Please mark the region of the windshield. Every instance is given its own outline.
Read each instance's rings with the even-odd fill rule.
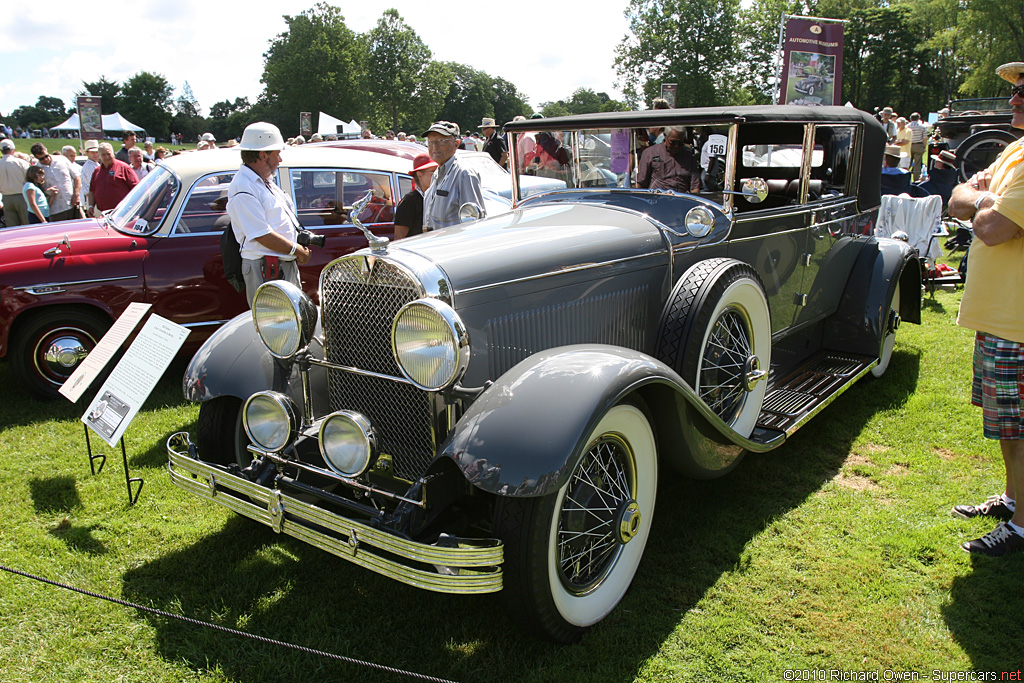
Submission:
[[[164,167],[158,165],[138,183],[122,201],[107,216],[112,226],[122,232],[135,235],[148,235],[154,233],[159,227],[179,189],[180,184],[176,176]]]
[[[721,202],[729,126],[678,127],[664,128],[635,128],[529,132],[513,135],[514,163],[520,175],[557,180],[568,189],[587,188],[631,188],[673,191],[700,195]],[[519,189],[521,199],[532,193],[524,182]]]

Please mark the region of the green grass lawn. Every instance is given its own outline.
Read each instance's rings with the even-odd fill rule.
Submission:
[[[308,647],[457,681],[783,681],[787,669],[827,669],[914,672],[931,681],[932,671],[1017,671],[1024,660],[1019,628],[1024,610],[1024,553],[1002,559],[971,558],[958,545],[992,529],[992,521],[956,519],[949,514],[953,503],[978,502],[1001,489],[1003,472],[997,444],[982,439],[979,411],[968,404],[972,334],[954,325],[959,292],[940,292],[925,301],[922,326],[903,325],[890,369],[882,380],[861,381],[774,453],[747,457],[728,477],[699,483],[663,472],[650,544],[633,587],[617,610],[574,647],[534,641],[509,625],[497,596],[462,597],[431,594],[387,580],[196,499],[170,485],[165,469],[166,435],[192,426],[198,410],[180,399],[181,361],[174,364],[126,435],[131,472],[146,479],[138,505],[129,508],[119,453],[101,443],[109,460],[101,474],[90,475],[78,405],[36,403],[11,389],[0,395],[0,508],[3,512],[0,563],[96,592]],[[403,677],[268,645],[138,611],[0,572],[0,681],[10,682],[119,681],[398,681]],[[12,386],[8,368],[0,363],[0,387]]]

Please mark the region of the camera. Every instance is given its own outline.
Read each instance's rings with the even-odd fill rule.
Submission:
[[[297,232],[296,240],[298,244],[304,247],[315,246],[321,248],[325,245],[326,236],[316,234],[305,230]]]

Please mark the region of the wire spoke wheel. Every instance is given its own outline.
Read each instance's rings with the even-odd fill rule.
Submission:
[[[742,406],[746,391],[745,377],[749,359],[755,355],[751,341],[752,335],[750,320],[742,309],[732,306],[723,311],[711,328],[698,371],[698,394],[725,422],[731,422]]]

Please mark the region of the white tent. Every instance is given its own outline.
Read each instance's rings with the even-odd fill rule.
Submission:
[[[117,113],[107,115],[102,115],[103,130],[108,131],[118,131],[131,130],[139,132],[145,129],[132,123]],[[65,130],[78,131],[80,124],[77,112],[64,122],[58,126],[54,126],[51,130]]]
[[[349,134],[358,136],[361,132],[361,126],[354,120],[347,123],[320,111],[317,132],[322,135],[335,134]],[[343,126],[340,131],[337,126]]]

